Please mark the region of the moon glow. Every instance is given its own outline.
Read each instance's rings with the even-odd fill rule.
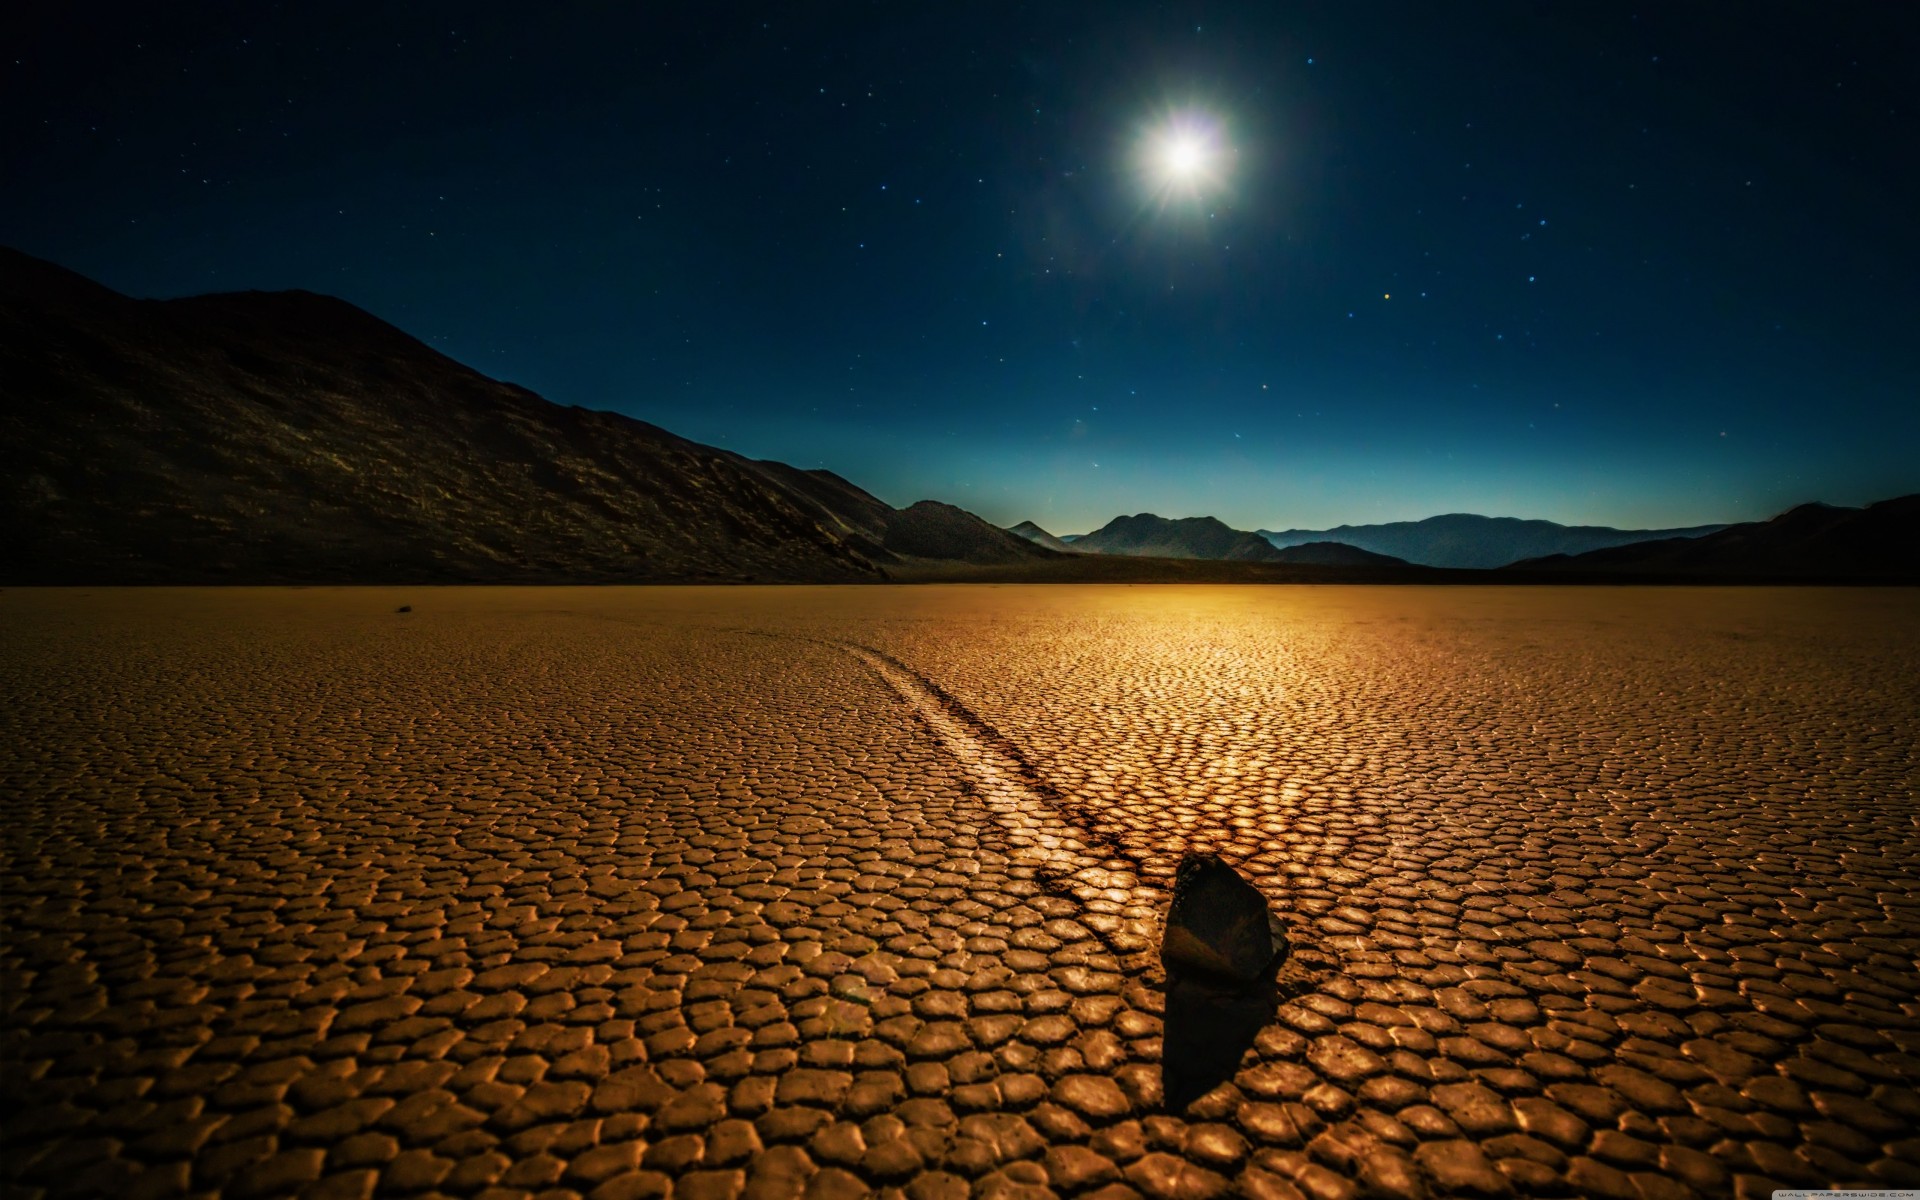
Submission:
[[[1180,181],[1190,180],[1202,167],[1205,160],[1204,149],[1196,138],[1189,135],[1182,135],[1169,140],[1163,151],[1163,166],[1170,179]]]
[[[1234,152],[1226,142],[1224,127],[1217,117],[1197,110],[1171,114],[1143,133],[1136,154],[1136,164],[1146,191],[1163,207],[1178,201],[1196,200],[1224,189]]]

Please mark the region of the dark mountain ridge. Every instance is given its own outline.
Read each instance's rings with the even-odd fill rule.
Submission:
[[[877,581],[951,564],[1002,565],[1041,562],[1054,554],[949,505],[925,501],[898,511],[843,479],[702,445],[626,416],[552,404],[526,389],[487,378],[344,301],[307,292],[239,293],[160,301],[132,300],[52,264],[0,248],[0,505],[8,546],[0,578],[13,583]]]
[[[1513,578],[1562,576],[1686,581],[1920,583],[1920,494],[1911,494],[1852,509],[1813,502],[1801,505],[1764,522],[1736,524],[1699,538],[1671,538],[1597,550],[1578,555],[1556,555],[1515,563],[1500,574]]]
[[[1575,554],[1611,546],[1658,539],[1701,536],[1725,528],[1724,524],[1653,530],[1626,530],[1597,526],[1568,526],[1543,520],[1454,513],[1410,521],[1365,525],[1344,525],[1324,530],[1257,531],[1273,545],[1283,547],[1318,541],[1338,542],[1423,565],[1468,568],[1494,568],[1524,559],[1553,554]]]

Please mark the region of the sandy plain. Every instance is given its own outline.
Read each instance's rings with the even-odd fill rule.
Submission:
[[[1910,590],[979,586],[850,588],[14,590],[0,594],[0,886],[4,886],[4,1184],[9,1195],[904,1196],[1761,1196],[1777,1185],[1920,1187],[1920,769],[1920,595]],[[1169,1112],[1160,1067],[1173,1022],[1153,953],[1171,871],[1185,849],[1213,849],[1239,866],[1287,919],[1297,946],[1279,997],[1219,1086]]]

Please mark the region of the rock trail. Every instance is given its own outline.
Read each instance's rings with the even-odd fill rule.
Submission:
[[[979,797],[1006,831],[1017,858],[1087,910],[1083,918],[1116,953],[1134,960],[1137,969],[1146,968],[1169,893],[1164,881],[1149,876],[1149,867],[1084,812],[1073,812],[1018,754],[1016,748],[933,682],[883,652],[845,642],[840,647],[876,672],[911,709],[932,735],[967,772]]]

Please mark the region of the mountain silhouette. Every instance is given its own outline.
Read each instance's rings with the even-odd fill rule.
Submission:
[[[1274,561],[1297,564],[1340,566],[1363,566],[1402,567],[1410,565],[1403,559],[1366,550],[1340,542],[1323,541],[1302,543],[1278,549]]]
[[[1074,552],[1070,545],[1031,520],[1009,527],[1008,531],[1039,545],[1057,552],[1066,553]]]
[[[1816,503],[1802,504],[1765,522],[1741,523],[1698,538],[1672,538],[1598,550],[1579,555],[1542,557],[1515,564],[1502,573],[1516,577],[1570,575],[1698,581],[1859,582],[1920,582],[1920,494],[1912,494],[1853,509]]]
[[[1099,529],[1073,539],[1071,549],[1077,552],[1116,555],[1259,562],[1282,562],[1278,549],[1257,534],[1232,529],[1214,517],[1168,519],[1147,512],[1131,516],[1117,517]]]
[[[1323,530],[1257,531],[1277,548],[1321,541],[1338,542],[1423,565],[1468,568],[1495,568],[1527,558],[1556,554],[1576,554],[1607,547],[1664,538],[1701,536],[1725,528],[1724,524],[1653,530],[1626,530],[1597,526],[1568,526],[1549,521],[1450,513],[1421,520],[1367,525],[1345,525]]]
[[[624,416],[553,404],[526,389],[490,379],[342,300],[306,292],[249,292],[160,301],[132,300],[52,264],[0,248],[1,509],[8,548],[0,578],[17,583],[862,581],[915,576],[946,566],[1043,563],[1055,554],[952,506],[928,501],[897,510],[834,474],[745,458]]]

